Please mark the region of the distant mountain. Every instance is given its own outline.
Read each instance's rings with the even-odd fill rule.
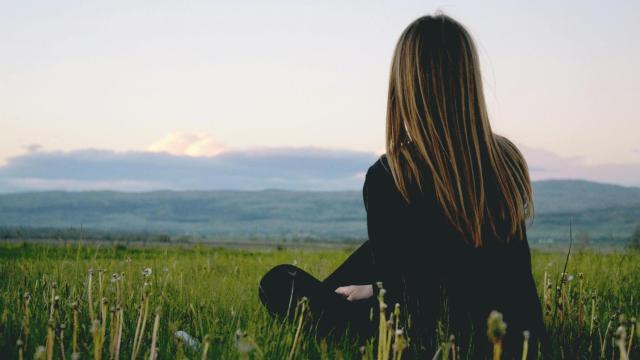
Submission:
[[[303,192],[272,190],[259,191],[160,191],[137,193],[111,192],[41,192],[8,194],[0,195],[0,226],[6,229],[25,228],[50,228],[57,229],[80,228],[108,233],[134,233],[139,232],[177,236],[182,235],[222,239],[261,238],[265,239],[308,238],[331,240],[358,240],[366,237],[365,214],[360,191],[323,192]],[[568,239],[570,218],[573,222],[574,234],[580,234],[583,241],[588,238],[594,242],[620,242],[628,239],[635,225],[640,222],[640,188],[620,186],[582,181],[553,180],[534,182],[536,217],[528,232],[531,242],[562,241]]]
[[[578,180],[549,180],[534,182],[535,218],[528,235],[535,240],[540,241],[551,239],[568,239],[569,231],[569,221],[573,223],[574,235],[583,241],[587,238],[598,242],[625,241],[630,238],[635,226],[640,223],[640,187],[629,187]]]
[[[536,209],[542,213],[571,212],[590,210],[616,208],[637,207],[640,203],[640,187],[627,187],[602,183],[598,183],[581,180],[546,180],[533,182]]]

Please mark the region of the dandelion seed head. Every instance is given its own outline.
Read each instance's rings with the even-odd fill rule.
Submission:
[[[487,334],[491,342],[495,343],[499,342],[506,333],[507,328],[507,324],[503,320],[503,316],[500,312],[493,310],[490,314],[487,320]]]
[[[386,323],[388,329],[392,329],[394,324],[393,320],[391,319],[389,319]]]
[[[98,320],[94,320],[91,325],[90,332],[93,334],[97,333],[100,327],[100,322]]]
[[[248,354],[254,350],[254,345],[248,341],[243,337],[240,338],[236,340],[236,348],[238,352],[240,355],[244,355]]]
[[[179,339],[188,346],[195,350],[199,349],[200,345],[197,340],[192,337],[191,335],[186,332],[182,330],[177,330],[174,334],[175,337]],[[205,336],[205,338],[205,343],[207,340]]]
[[[35,359],[39,359],[43,357],[44,355],[46,350],[44,346],[40,345],[36,348],[35,354],[34,352],[34,357]]]
[[[626,327],[622,325],[620,325],[616,330],[614,335],[617,341],[618,340],[624,340],[626,337]]]
[[[146,268],[142,271],[142,275],[145,277],[147,277],[151,276],[152,272],[152,269],[150,268]]]

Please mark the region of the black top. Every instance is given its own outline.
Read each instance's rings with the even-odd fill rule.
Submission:
[[[433,189],[426,183],[419,198],[407,203],[395,186],[386,158],[382,157],[368,169],[363,190],[369,239],[372,249],[376,280],[382,281],[386,291],[385,300],[391,310],[395,303],[399,303],[403,312],[411,317],[408,332],[413,344],[432,354],[435,347],[437,321],[445,319],[453,327],[443,335],[456,334],[460,347],[472,340],[474,352],[488,352],[486,329],[487,318],[492,310],[501,311],[507,324],[507,336],[504,343],[506,357],[511,353],[515,356],[521,348],[523,331],[528,330],[531,334],[532,354],[536,346],[536,339],[543,336],[544,330],[540,302],[531,271],[531,256],[525,233],[522,239],[513,239],[507,243],[497,240],[491,230],[483,231],[483,247],[477,248],[466,244],[447,219],[435,197]]]

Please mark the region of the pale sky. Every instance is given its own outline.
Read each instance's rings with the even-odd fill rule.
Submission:
[[[640,98],[640,2],[636,1],[342,1],[106,1],[4,1],[0,1],[0,163],[38,148],[42,151],[70,151],[87,148],[120,151],[166,150],[194,156],[212,155],[222,151],[266,147],[312,147],[379,152],[384,146],[384,125],[389,64],[397,37],[413,19],[440,9],[466,25],[479,46],[485,87],[494,130],[527,147],[544,150],[564,158],[580,157],[587,164],[640,163],[640,123],[637,109]]]

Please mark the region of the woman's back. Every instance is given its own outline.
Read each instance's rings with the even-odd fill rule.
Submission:
[[[368,218],[369,239],[372,246],[377,279],[381,279],[386,292],[385,296],[389,304],[399,303],[406,308],[411,317],[412,328],[409,332],[414,340],[428,351],[433,350],[438,320],[445,320],[452,325],[452,333],[457,333],[458,343],[464,346],[470,341],[477,353],[484,353],[487,345],[486,327],[487,319],[491,311],[496,310],[502,313],[507,324],[506,351],[518,352],[523,340],[523,331],[529,331],[533,341],[543,333],[542,317],[539,300],[532,277],[530,255],[525,232],[521,238],[508,241],[499,238],[502,224],[496,224],[497,234],[488,226],[483,227],[482,239],[484,244],[481,248],[469,245],[449,222],[430,188],[429,181],[425,181],[420,196],[407,203],[395,185],[386,157],[382,156],[368,171],[363,191]]]
[[[487,354],[487,319],[493,310],[503,313],[507,328],[506,338],[494,341],[504,344],[508,358],[519,355],[524,331],[530,331],[532,344],[543,334],[541,309],[531,271],[530,254],[526,238],[525,220],[533,213],[532,190],[526,162],[514,144],[492,131],[484,98],[478,55],[471,36],[462,25],[447,16],[424,16],[411,23],[400,36],[392,60],[387,103],[386,130],[386,154],[368,169],[363,191],[366,210],[369,240],[321,285],[307,276],[307,290],[297,294],[312,294],[312,311],[319,315],[319,323],[330,328],[346,319],[353,319],[352,324],[361,323],[357,306],[334,296],[333,289],[350,299],[363,300],[366,311],[377,283],[382,282],[386,292],[385,302],[390,305],[400,304],[414,349],[431,357],[435,351],[438,332],[446,337],[453,332],[460,347],[479,355]],[[284,267],[267,275],[264,284],[279,283],[294,293],[294,285],[302,282],[299,269]],[[288,300],[284,291],[262,291],[265,304],[284,303]],[[277,302],[268,300],[282,295]],[[536,353],[536,346],[531,346],[531,353]],[[362,279],[372,285],[361,285]],[[363,276],[353,276],[359,270]]]

